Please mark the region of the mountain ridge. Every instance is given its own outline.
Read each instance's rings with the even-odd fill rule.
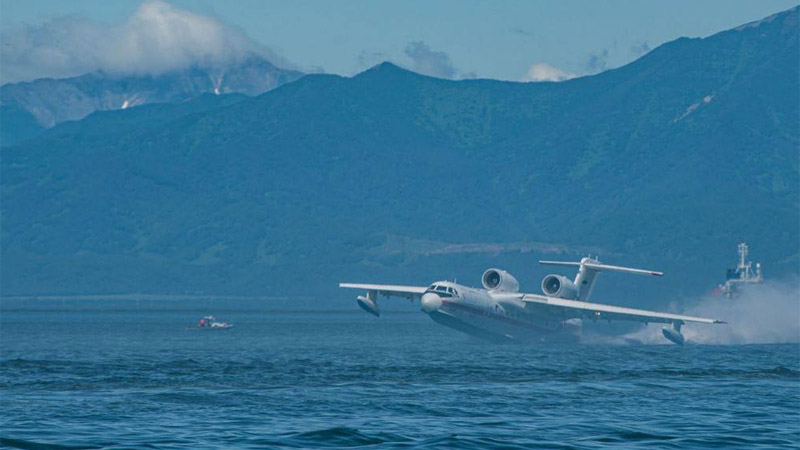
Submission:
[[[249,95],[257,95],[301,77],[302,73],[277,67],[265,59],[252,57],[234,65],[215,67],[196,66],[159,75],[129,75],[109,73],[99,71],[62,79],[44,78],[28,82],[12,83],[0,86],[0,111],[11,124],[0,131],[3,136],[3,145],[9,145],[29,138],[48,128],[67,121],[80,120],[95,111],[118,110],[145,104],[178,102],[190,99],[205,93],[222,94],[241,93]],[[28,128],[19,133],[14,124],[29,122],[32,115],[39,128]]]
[[[309,294],[330,295],[336,282],[356,277],[365,281],[424,283],[436,278],[477,279],[485,267],[498,265],[511,271],[532,291],[543,271],[533,265],[537,255],[577,258],[588,251],[614,256],[607,262],[652,267],[674,275],[670,283],[657,282],[652,292],[644,282],[631,280],[617,300],[641,301],[643,294],[660,299],[709,290],[722,277],[740,240],[747,240],[770,277],[795,276],[800,262],[798,202],[798,106],[791,98],[798,89],[797,35],[781,31],[798,25],[795,9],[773,21],[738,32],[666,44],[631,64],[602,74],[556,83],[518,83],[489,80],[450,81],[427,77],[384,63],[352,78],[312,74],[256,97],[227,100],[195,114],[183,114],[176,105],[162,106],[157,126],[136,130],[104,130],[107,112],[74,124],[58,126],[37,138],[2,150],[3,282],[5,293],[162,292],[290,293],[300,284]],[[420,251],[431,241],[439,249],[475,244],[483,252]],[[136,123],[150,110],[138,108],[115,113]],[[507,243],[532,241],[554,244],[528,251]]]

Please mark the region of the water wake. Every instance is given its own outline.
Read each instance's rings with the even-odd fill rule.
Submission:
[[[689,315],[721,319],[729,323],[724,325],[709,326],[698,324],[691,324],[684,326],[683,333],[688,343],[728,345],[737,344],[800,343],[800,285],[797,279],[789,282],[769,282],[755,288],[743,290],[739,296],[733,299],[717,296],[707,296],[699,299],[695,306],[687,308],[683,313]],[[638,331],[626,335],[621,338],[621,342],[649,344],[663,344],[668,343],[661,334],[661,325],[653,324]]]

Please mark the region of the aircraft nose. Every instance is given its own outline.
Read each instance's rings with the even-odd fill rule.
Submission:
[[[436,311],[440,308],[442,304],[442,300],[437,294],[430,292],[423,294],[421,301],[421,310],[426,313],[431,313]]]

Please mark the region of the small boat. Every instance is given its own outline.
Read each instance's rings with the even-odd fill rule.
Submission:
[[[223,330],[232,328],[233,324],[226,322],[219,321],[213,316],[209,315],[203,317],[196,325],[188,327],[188,329],[193,330]]]

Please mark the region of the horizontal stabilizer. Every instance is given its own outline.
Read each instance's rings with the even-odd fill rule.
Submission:
[[[580,262],[576,262],[554,261],[544,261],[540,260],[539,263],[545,265],[552,265],[567,266],[571,266],[578,267],[582,264]]]
[[[596,270],[603,271],[614,271],[618,272],[638,274],[658,276],[663,276],[662,272],[641,269],[629,268],[625,267],[590,263],[586,263],[585,267]]]
[[[601,264],[598,262],[575,262],[553,261],[539,261],[540,264],[549,265],[569,266],[578,267],[584,266],[582,267],[596,271],[614,271],[618,272],[638,274],[658,276],[663,276],[662,272],[640,269],[609,265]]]

